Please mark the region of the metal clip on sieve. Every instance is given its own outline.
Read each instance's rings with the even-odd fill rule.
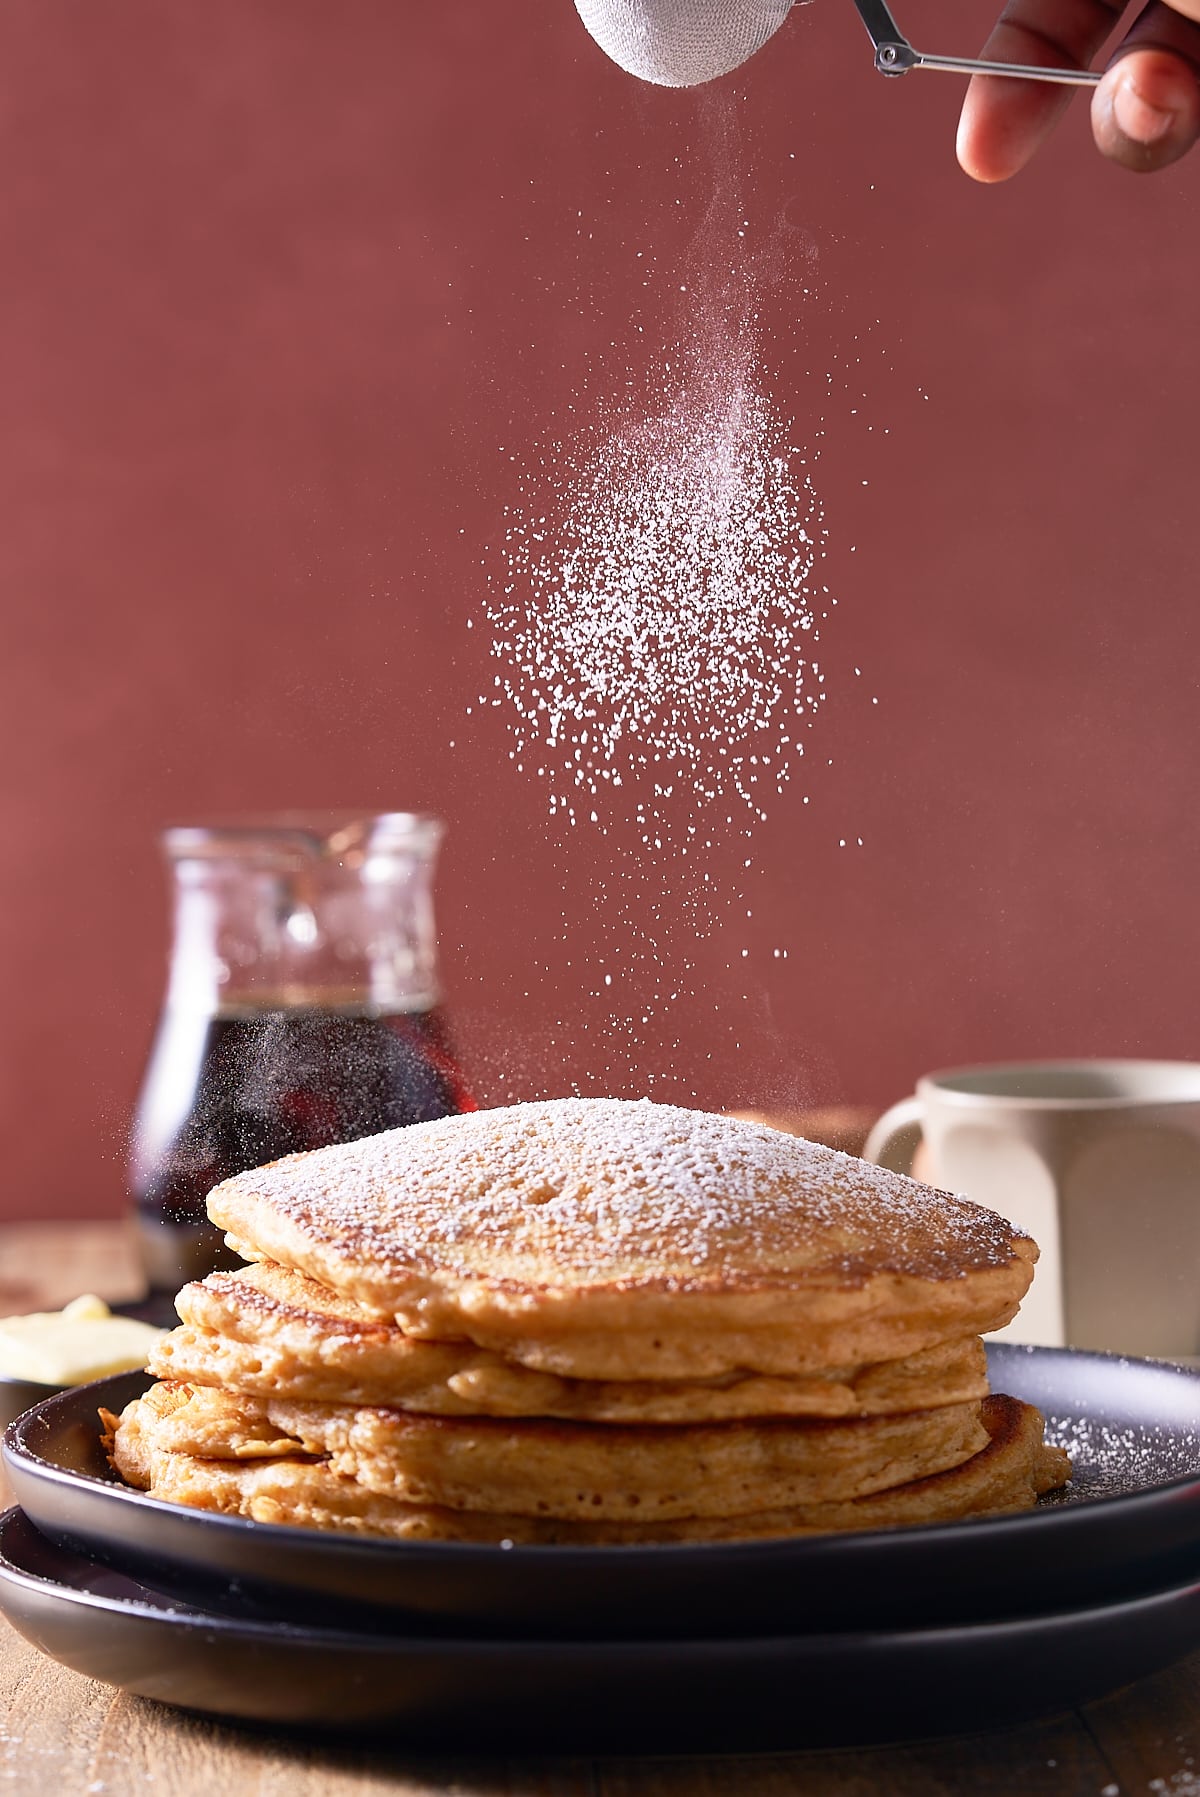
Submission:
[[[976,73],[1081,86],[1096,84],[1101,78],[1101,71],[1014,64],[967,58],[957,58],[928,54],[915,50],[902,34],[884,0],[854,0],[875,49],[875,67],[886,76],[899,76],[915,68],[927,68],[971,75]]]

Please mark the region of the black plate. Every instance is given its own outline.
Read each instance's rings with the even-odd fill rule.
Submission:
[[[1175,1367],[1088,1353],[995,1345],[990,1349],[993,1385],[1040,1404],[1055,1436],[1069,1443],[1078,1472],[1068,1497],[1015,1516],[888,1531],[737,1544],[586,1548],[378,1542],[263,1524],[154,1501],[113,1481],[98,1445],[97,1404],[117,1410],[144,1385],[145,1375],[128,1375],[49,1400],[8,1429],[3,1452],[16,1497],[39,1528],[55,1541],[207,1604],[248,1592],[270,1614],[383,1627],[516,1636],[651,1638],[788,1633],[971,1621],[1118,1599],[1200,1573],[1200,1376]]]
[[[68,1667],[140,1695],[217,1715],[320,1730],[387,1731],[414,1746],[487,1750],[714,1752],[858,1744],[1008,1724],[1084,1702],[1161,1667],[1200,1643],[1200,1585],[1173,1587],[1124,1603],[971,1627],[708,1641],[504,1641],[390,1636],[261,1621],[193,1608],[44,1540],[17,1509],[0,1517],[0,1609],[27,1638]]]

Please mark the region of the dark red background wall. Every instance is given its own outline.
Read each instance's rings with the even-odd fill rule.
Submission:
[[[4,1215],[114,1213],[122,1206],[124,1135],[160,994],[167,928],[155,830],[209,812],[299,805],[430,808],[449,822],[438,904],[449,1001],[483,1098],[608,1089],[705,1103],[887,1100],[929,1065],[1020,1054],[1198,1052],[1196,332],[1200,160],[1144,182],[1094,160],[1080,106],[1036,168],[1002,191],[972,188],[952,162],[956,79],[880,80],[850,4],[819,0],[733,80],[747,218],[783,248],[761,321],[773,392],[801,445],[824,426],[818,480],[830,531],[828,581],[839,602],[822,647],[830,694],[806,771],[746,844],[731,831],[711,851],[723,905],[710,940],[691,942],[682,866],[638,863],[633,832],[606,838],[547,817],[544,786],[514,771],[503,713],[464,714],[492,673],[481,627],[485,569],[522,461],[624,380],[647,342],[669,345],[681,331],[679,281],[712,184],[697,97],[642,88],[605,63],[565,0],[9,0],[0,17],[0,732],[3,738],[1,1100]],[[666,899],[665,966],[692,961],[679,998],[642,1026],[633,982],[630,1040],[610,1032],[590,965],[650,884]],[[914,3],[905,23],[924,48],[971,49],[990,21]],[[657,257],[658,287],[644,290],[639,249]]]

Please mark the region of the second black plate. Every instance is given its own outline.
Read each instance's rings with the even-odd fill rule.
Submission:
[[[1192,1583],[1153,1591],[1133,1600],[979,1626],[691,1641],[500,1641],[359,1632],[225,1614],[181,1604],[151,1587],[50,1545],[17,1509],[0,1518],[0,1610],[35,1645],[72,1669],[144,1696],[204,1712],[293,1728],[388,1734],[412,1747],[468,1752],[739,1752],[856,1744],[1006,1725],[1088,1700],[1162,1667],[1200,1643],[1200,1588]]]
[[[99,1403],[118,1411],[144,1384],[146,1375],[127,1375],[51,1399],[9,1427],[3,1453],[15,1494],[28,1515],[52,1541],[212,1606],[228,1593],[266,1615],[353,1622],[354,1627],[516,1637],[651,1639],[789,1634],[978,1621],[1122,1599],[1200,1573],[1200,1376],[1176,1367],[1088,1353],[994,1345],[990,1351],[993,1386],[1040,1405],[1050,1434],[1071,1450],[1077,1474],[1066,1496],[1019,1515],[888,1531],[746,1543],[625,1548],[514,1547],[372,1541],[258,1523],[156,1501],[116,1483],[103,1462],[96,1416]]]

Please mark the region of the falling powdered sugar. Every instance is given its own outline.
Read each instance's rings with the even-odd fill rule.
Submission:
[[[709,802],[734,798],[761,818],[765,796],[782,790],[803,750],[800,734],[824,701],[824,679],[814,653],[829,596],[818,577],[827,532],[807,461],[787,445],[788,430],[765,393],[749,319],[732,339],[708,318],[682,356],[666,360],[657,376],[658,404],[611,410],[555,463],[562,495],[539,499],[532,483],[506,517],[502,579],[493,580],[487,611],[493,629],[492,654],[505,665],[494,682],[512,714],[513,761],[549,781],[551,811],[605,826],[606,805],[636,812],[647,848],[661,847],[663,829]]]
[[[827,700],[824,633],[838,603],[825,581],[828,535],[818,482],[830,375],[796,424],[775,398],[771,299],[808,255],[780,217],[760,245],[740,189],[745,158],[735,97],[718,93],[699,96],[699,122],[713,177],[704,211],[682,263],[667,249],[637,247],[628,276],[653,291],[653,313],[621,300],[631,335],[590,368],[545,436],[518,455],[503,447],[516,474],[499,532],[484,556],[487,671],[468,710],[506,726],[514,771],[546,791],[549,816],[559,827],[563,911],[541,971],[561,984],[585,970],[587,1006],[555,1020],[542,1042],[587,1057],[573,1090],[657,1089],[698,1097],[695,1043],[708,1064],[742,1053],[748,1006],[759,1006],[763,983],[744,933],[755,914],[750,839],[812,760],[813,732]],[[774,936],[770,946],[772,986],[790,950]],[[586,837],[607,837],[613,853],[597,857]],[[647,1068],[648,1031],[662,1037]],[[608,244],[614,267],[625,244]]]

